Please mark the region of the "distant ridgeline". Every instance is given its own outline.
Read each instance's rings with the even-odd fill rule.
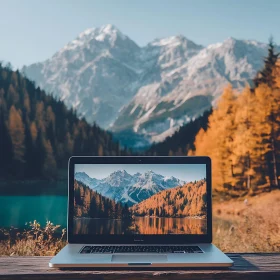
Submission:
[[[174,156],[178,156],[187,155],[187,153],[195,148],[194,146],[195,138],[198,132],[202,129],[206,131],[208,126],[208,119],[212,112],[212,110],[208,110],[203,115],[181,127],[180,129],[171,136],[167,137],[164,141],[153,145],[146,151],[147,155],[152,155],[167,156],[165,155]]]
[[[0,177],[5,179],[50,178],[55,178],[57,175],[57,170],[61,168],[67,168],[68,158],[73,155],[123,155],[129,153],[120,149],[118,144],[112,140],[112,135],[104,131],[94,124],[90,125],[83,119],[79,119],[73,110],[68,110],[62,101],[59,101],[48,95],[31,81],[22,76],[19,72],[0,65]]]
[[[74,187],[74,212],[76,217],[105,218],[131,218],[134,216],[145,216],[168,217],[196,217],[206,218],[206,212],[207,197],[206,192],[206,182],[204,178],[203,180],[187,183],[187,184],[166,190],[161,191],[138,203],[128,208],[127,204],[120,203],[101,195],[84,184],[75,180]]]
[[[90,188],[81,182],[75,180],[74,185],[74,215],[77,217],[103,218],[110,218],[114,219],[123,218],[130,218],[130,213],[127,204],[123,205],[122,203],[118,203],[113,200],[103,196]]]

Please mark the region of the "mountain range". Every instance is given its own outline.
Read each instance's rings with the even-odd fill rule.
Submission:
[[[172,176],[168,177],[158,174],[150,170],[144,173],[137,173],[132,175],[128,173],[124,170],[119,170],[112,173],[105,178],[101,179],[92,178],[84,172],[75,172],[75,180],[79,181],[88,186],[95,191],[103,196],[107,197],[116,201],[116,202],[127,203],[129,207],[134,204],[144,200],[161,191],[164,190],[184,185],[186,182]]]
[[[251,40],[238,40],[230,37],[223,42],[214,44],[204,47],[180,35],[154,40],[142,48],[112,24],[86,30],[47,60],[23,67],[21,71],[45,90],[64,101],[67,106],[76,109],[80,117],[84,117],[90,122],[95,122],[101,127],[112,131],[122,141],[123,135],[131,141],[130,146],[139,147],[164,140],[168,136],[172,135],[178,128],[201,115],[204,111],[215,105],[226,85],[230,82],[236,90],[249,82],[263,66],[263,59],[267,53],[267,44]]]

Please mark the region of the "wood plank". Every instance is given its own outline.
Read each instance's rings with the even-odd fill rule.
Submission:
[[[160,280],[167,279],[174,279],[178,280],[189,279],[236,279],[240,280],[246,279],[251,280],[266,279],[280,279],[280,254],[228,254],[229,257],[233,259],[235,263],[234,267],[227,269],[188,269],[164,270],[145,270],[137,269],[131,270],[75,270],[62,270],[49,268],[48,263],[51,257],[4,257],[0,258],[0,279],[15,279],[19,280],[34,279],[44,279],[48,280],[63,279],[90,279],[99,280],[104,279],[111,280],[116,279],[133,280],[137,279],[144,280],[155,278]]]

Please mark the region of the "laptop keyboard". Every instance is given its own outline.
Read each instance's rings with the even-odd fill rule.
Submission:
[[[130,246],[105,246],[99,245],[101,246],[85,246],[81,249],[80,253],[83,254],[100,254],[125,253],[203,253],[203,251],[197,246],[143,246],[134,246],[136,245]]]

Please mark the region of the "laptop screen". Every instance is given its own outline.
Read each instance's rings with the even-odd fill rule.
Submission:
[[[207,234],[207,223],[206,164],[75,164],[74,183],[74,211],[73,234],[87,234],[96,235],[100,234],[113,235],[139,234],[143,235],[164,234]]]

